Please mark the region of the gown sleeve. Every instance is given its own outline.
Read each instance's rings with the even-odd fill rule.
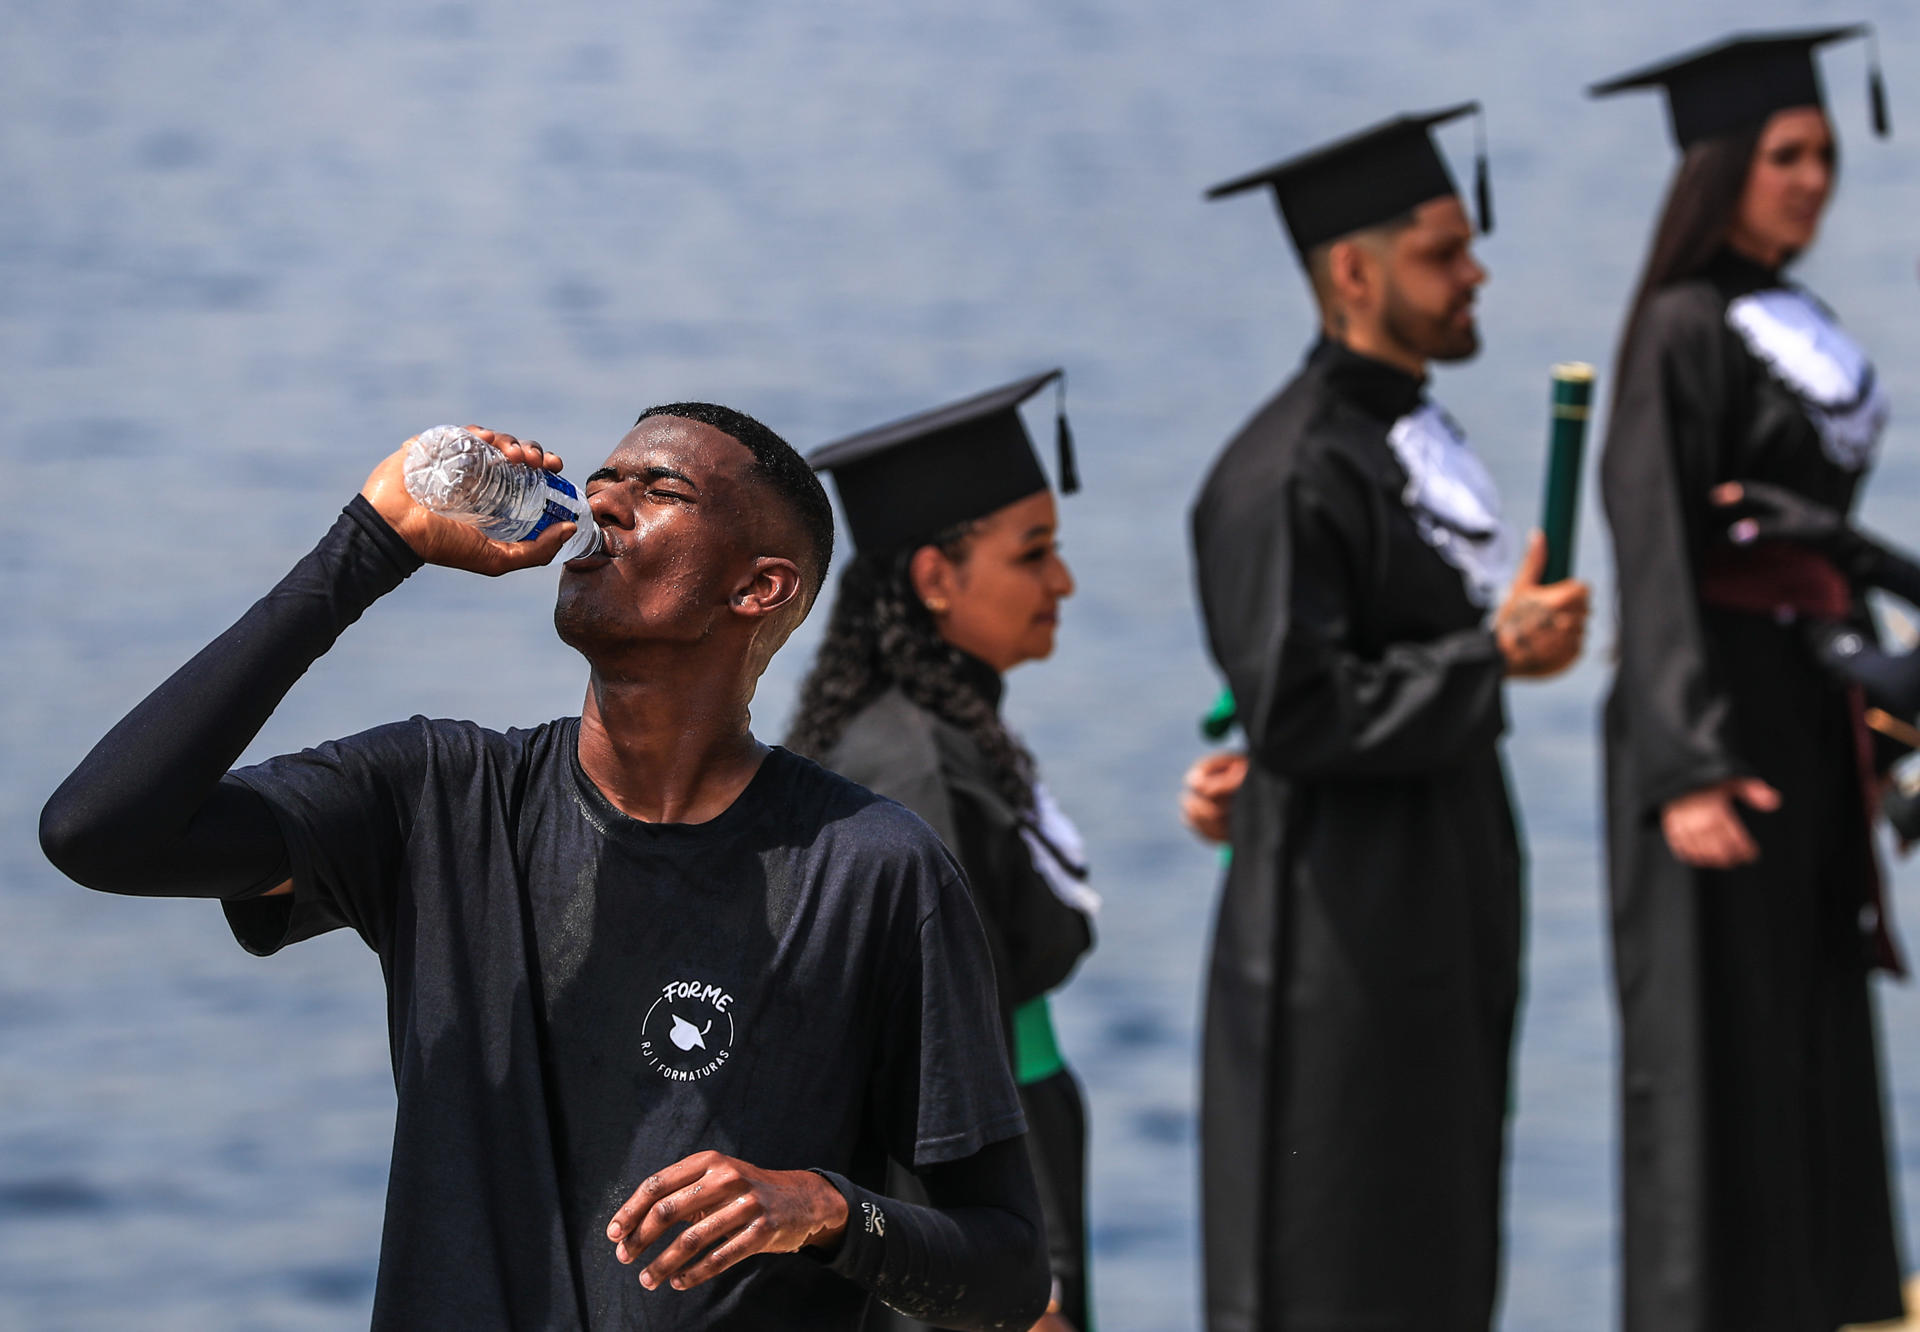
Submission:
[[[1920,649],[1890,654],[1878,642],[1870,617],[1863,616],[1863,624],[1849,627],[1855,632],[1830,635],[1820,645],[1822,658],[1837,669],[1842,678],[1863,686],[1871,703],[1909,721],[1920,712]],[[1920,564],[1889,545],[1863,536],[1862,584],[1889,592],[1914,607],[1920,607]]]
[[[1450,766],[1503,732],[1505,663],[1492,631],[1477,627],[1364,652],[1357,628],[1374,591],[1368,568],[1385,514],[1366,480],[1325,464],[1294,472],[1278,484],[1280,519],[1233,498],[1239,521],[1209,522],[1203,510],[1196,523],[1202,597],[1213,649],[1240,704],[1249,747],[1263,766],[1284,776],[1309,779],[1419,775]]]
[[[1910,557],[1881,542],[1869,541],[1870,553],[1862,579],[1867,585],[1887,591],[1916,608],[1920,608],[1920,566]]]
[[[1652,817],[1678,796],[1746,773],[1730,741],[1730,699],[1709,658],[1701,619],[1696,563],[1710,532],[1709,489],[1719,477],[1731,387],[1724,333],[1715,315],[1685,289],[1671,289],[1650,302],[1623,366],[1601,461],[1602,495],[1613,539],[1618,584],[1618,678],[1614,697],[1634,766],[1631,777],[1642,817]]]
[[[1855,613],[1849,620],[1809,625],[1809,634],[1816,657],[1839,681],[1863,687],[1867,703],[1908,721],[1920,713],[1920,650],[1887,651],[1863,599],[1856,599]],[[1920,565],[1904,553],[1849,527],[1848,534],[1857,549],[1844,566],[1858,589],[1873,588],[1888,592],[1912,606],[1920,607]],[[1910,751],[1897,741],[1890,747],[1877,744],[1876,770],[1883,770]]]

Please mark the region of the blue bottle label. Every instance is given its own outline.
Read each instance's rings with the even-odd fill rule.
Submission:
[[[555,522],[577,522],[577,509],[550,497],[546,502],[543,515],[535,525],[521,540],[526,541],[533,540]],[[543,476],[548,488],[577,501],[578,493],[572,484],[556,473],[544,472]]]

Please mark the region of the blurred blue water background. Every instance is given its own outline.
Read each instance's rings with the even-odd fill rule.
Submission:
[[[1171,800],[1214,686],[1192,611],[1183,514],[1211,453],[1292,366],[1308,340],[1307,297],[1267,204],[1201,205],[1203,186],[1398,110],[1486,99],[1500,227],[1485,243],[1484,356],[1436,380],[1526,520],[1539,490],[1549,363],[1608,360],[1617,317],[1672,158],[1654,98],[1589,105],[1582,83],[1736,27],[1877,19],[1899,138],[1867,136],[1859,48],[1826,58],[1846,177],[1824,238],[1802,272],[1874,351],[1901,407],[1866,512],[1881,529],[1920,544],[1920,338],[1913,321],[1920,207],[1920,18],[1894,3],[1547,6],[1400,0],[1365,5],[1030,3],[632,6],[3,0],[0,63],[0,448],[13,494],[0,570],[0,1327],[342,1328],[366,1323],[392,1114],[378,967],[355,939],[334,935],[262,963],[236,949],[212,905],[98,898],[61,881],[39,857],[32,826],[44,796],[114,718],[234,617],[316,539],[377,457],[426,424],[474,419],[543,440],[587,471],[648,402],[707,396],[754,412],[802,446],[1057,363],[1067,365],[1087,490],[1065,506],[1066,549],[1080,579],[1055,660],[1017,673],[1008,706],[1094,847],[1108,904],[1100,948],[1057,1006],[1065,1045],[1091,1093],[1098,1314],[1106,1332],[1168,1332],[1196,1325],[1195,1064],[1197,1006],[1216,867],[1174,823]],[[1612,630],[1600,625],[1586,664],[1563,681],[1513,690],[1512,764],[1533,853],[1530,959],[1512,1145],[1505,1329],[1605,1328],[1614,1307],[1613,1042],[1600,902],[1593,722]],[[251,753],[259,756],[418,711],[506,726],[576,710],[583,670],[549,632],[551,573],[488,582],[427,570],[374,610],[296,690]],[[1885,1042],[1908,1235],[1920,1219],[1920,1002],[1909,987],[1884,989]],[[818,624],[776,661],[758,700],[761,734],[780,734]],[[1605,534],[1588,525],[1579,568],[1606,588]],[[1920,869],[1897,880],[1910,935],[1920,940]],[[1463,170],[1472,132],[1442,133]]]

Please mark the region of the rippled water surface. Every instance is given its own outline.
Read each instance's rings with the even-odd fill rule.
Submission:
[[[1173,824],[1170,798],[1216,684],[1200,649],[1184,550],[1184,510],[1214,449],[1289,370],[1307,341],[1306,298],[1269,207],[1254,198],[1203,207],[1205,185],[1398,110],[1486,99],[1501,229],[1486,241],[1485,355],[1436,381],[1526,519],[1539,489],[1549,363],[1608,357],[1614,324],[1670,158],[1655,101],[1584,102],[1582,83],[1737,26],[1877,17],[1900,139],[1867,137],[1858,48],[1826,59],[1848,178],[1806,277],[1874,350],[1899,405],[1868,518],[1920,543],[1920,374],[1914,365],[1920,109],[1920,23],[1901,6],[1600,5],[1023,3],[772,5],[0,3],[0,447],[17,495],[0,559],[7,628],[0,664],[0,1327],[339,1328],[367,1319],[392,1116],[378,966],[355,940],[335,935],[262,963],[235,948],[211,905],[99,899],[56,878],[32,838],[38,804],[109,722],[234,617],[315,540],[379,455],[425,424],[474,419],[541,439],[589,468],[647,402],[707,396],[753,411],[801,445],[1062,363],[1088,488],[1065,506],[1067,552],[1081,581],[1054,661],[1015,674],[1009,706],[1094,848],[1108,905],[1100,948],[1058,1005],[1065,1045],[1091,1092],[1100,1323],[1109,1332],[1166,1332],[1195,1326],[1194,1035],[1215,864]],[[1608,1326],[1613,1304],[1612,1043],[1599,904],[1593,728],[1607,629],[1568,679],[1512,691],[1512,764],[1532,845],[1530,965],[1510,1176],[1507,1329],[1580,1331]],[[583,671],[549,630],[550,573],[486,582],[428,570],[370,613],[295,691],[251,753],[259,756],[418,711],[508,725],[575,710]],[[1920,1001],[1889,987],[1882,1007],[1909,1234],[1920,1202]],[[776,663],[760,694],[760,731],[777,736],[815,636],[805,632]],[[1605,584],[1605,536],[1587,528],[1581,570]],[[1913,867],[1897,884],[1908,922],[1920,921]],[[1442,134],[1463,167],[1470,128]]]

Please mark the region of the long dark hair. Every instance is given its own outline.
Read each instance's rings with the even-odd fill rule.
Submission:
[[[822,644],[802,688],[798,712],[783,743],[789,750],[818,759],[833,749],[856,714],[891,687],[898,686],[908,699],[965,732],[981,750],[991,767],[996,791],[1018,815],[1032,813],[1035,767],[1030,755],[1003,725],[993,704],[968,682],[969,660],[941,636],[931,615],[913,589],[909,568],[913,550],[892,553],[857,555],[843,570]],[[930,542],[957,563],[966,559],[971,524],[949,530]]]
[[[1687,150],[1672,178],[1642,273],[1623,325],[1616,359],[1615,396],[1623,379],[1618,371],[1624,368],[1647,306],[1658,290],[1699,274],[1726,242],[1751,170],[1764,125],[1756,125],[1749,129],[1700,141]]]

